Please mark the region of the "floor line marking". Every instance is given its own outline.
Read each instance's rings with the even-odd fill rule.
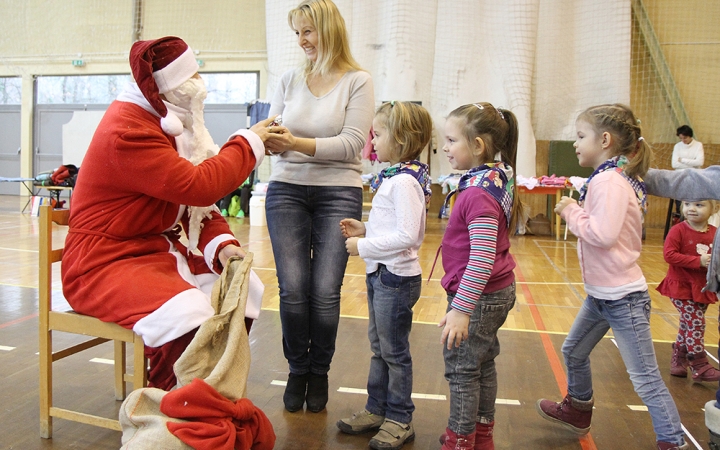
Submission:
[[[0,345],[0,351],[11,351],[15,349],[17,347],[5,346]]]
[[[36,318],[38,316],[38,312],[30,315],[22,317],[19,318],[11,321],[0,324],[0,329],[5,328],[12,325],[23,322],[30,319]]]
[[[102,358],[93,358],[89,360],[91,362],[105,364],[110,365],[114,365],[114,360],[110,359]]]
[[[566,393],[567,382],[564,370],[557,354],[553,346],[548,333],[541,333],[540,336],[550,366],[561,394],[564,396]],[[534,299],[527,285],[520,285],[531,312],[536,329],[544,331],[545,326],[541,316],[535,304]],[[595,444],[591,432],[578,439],[583,450],[598,450]],[[512,258],[515,260],[516,266],[514,270],[516,278],[521,282],[525,281],[524,277],[515,257]]]
[[[717,363],[719,363],[718,359],[712,354],[706,350],[705,351],[705,352],[708,356],[709,357]]]
[[[694,437],[685,426],[681,423],[681,426],[683,430],[687,436],[696,448],[697,449],[702,450],[703,447],[700,445]]]

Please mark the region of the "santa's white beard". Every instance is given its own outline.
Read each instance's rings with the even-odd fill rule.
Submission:
[[[165,94],[168,101],[181,108],[190,110],[184,121],[184,127],[193,133],[190,142],[190,162],[197,165],[206,159],[216,155],[219,151],[204,123],[204,103],[207,93],[202,79],[191,78],[176,89]],[[189,216],[188,251],[196,250],[203,219],[212,217],[211,212],[216,207],[213,205],[203,207],[195,206],[189,206]]]

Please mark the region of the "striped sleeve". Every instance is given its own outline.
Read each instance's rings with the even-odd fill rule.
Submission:
[[[477,303],[480,298],[492,272],[495,260],[498,229],[498,219],[490,216],[481,216],[472,220],[468,226],[470,241],[470,254],[468,263],[451,306],[460,312],[471,315]]]

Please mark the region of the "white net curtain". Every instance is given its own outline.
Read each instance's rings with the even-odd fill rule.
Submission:
[[[593,104],[630,101],[630,66],[631,26],[630,3],[626,0],[584,1],[570,2],[563,0],[458,0],[452,1],[418,0],[336,0],[348,26],[353,53],[361,65],[373,75],[377,103],[387,100],[420,100],[434,117],[438,135],[437,146],[443,147],[442,128],[446,114],[461,104],[484,101],[512,110],[518,118],[520,125],[518,172],[525,176],[535,176],[535,140],[573,139],[575,118],[579,111]],[[269,72],[267,96],[271,98],[280,76],[287,70],[297,66],[304,57],[287,22],[287,12],[298,4],[298,0],[266,0],[267,42]],[[442,151],[432,156],[433,178],[451,171]]]

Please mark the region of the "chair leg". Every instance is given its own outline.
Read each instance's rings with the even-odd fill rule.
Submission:
[[[42,328],[40,332],[39,349],[39,374],[40,426],[40,434],[42,438],[48,439],[52,438],[52,418],[50,415],[50,408],[52,405],[52,360],[51,331]]]
[[[126,398],[126,384],[124,380],[124,376],[127,367],[126,360],[126,343],[122,341],[116,340],[114,341],[114,364],[115,386],[115,399],[121,401]]]
[[[145,346],[141,337],[136,334],[133,349],[134,358],[133,381],[133,390],[143,388],[147,386],[147,360],[145,356]]]

